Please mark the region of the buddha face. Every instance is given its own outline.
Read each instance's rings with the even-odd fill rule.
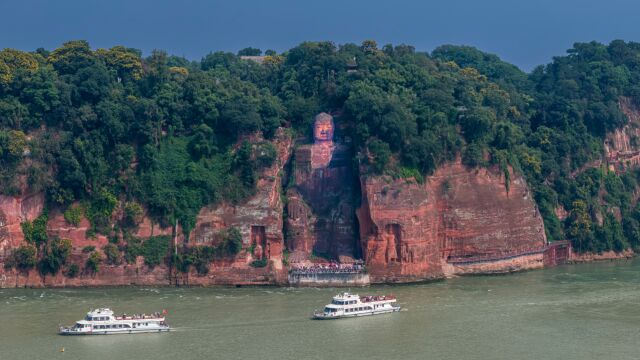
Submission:
[[[332,141],[333,137],[334,129],[333,117],[325,113],[322,113],[316,116],[314,126],[314,138],[316,142],[327,142]]]

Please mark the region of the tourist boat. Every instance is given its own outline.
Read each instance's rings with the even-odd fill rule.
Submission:
[[[60,335],[98,335],[121,334],[145,333],[154,332],[169,332],[171,329],[165,320],[166,310],[161,313],[157,312],[149,315],[145,314],[114,316],[114,312],[107,308],[102,308],[89,311],[84,319],[76,322],[73,326],[67,327],[60,327],[59,332]]]
[[[320,311],[316,310],[313,315],[313,319],[334,319],[350,317],[356,317],[381,314],[400,311],[400,306],[396,306],[396,299],[393,295],[373,296],[365,296],[361,297],[356,294],[345,293],[334,296],[331,303],[325,306],[324,310]]]

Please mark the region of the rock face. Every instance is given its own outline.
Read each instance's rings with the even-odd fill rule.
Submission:
[[[198,215],[196,225],[187,243],[179,226],[176,232],[178,246],[216,245],[220,238],[220,231],[235,227],[240,230],[244,249],[233,259],[216,260],[211,264],[207,275],[198,275],[195,270],[187,274],[177,274],[163,265],[151,268],[144,264],[144,259],[140,256],[134,264],[108,265],[103,262],[95,275],[82,270],[89,255],[81,250],[88,245],[99,251],[108,243],[107,237],[99,234],[91,238],[86,236],[91,224],[84,218],[78,226],[69,225],[60,211],[56,209],[50,210],[47,228],[47,235],[70,239],[73,245],[70,263],[78,264],[81,271],[75,278],[66,277],[61,273],[43,278],[34,269],[26,274],[4,269],[2,256],[25,241],[19,224],[27,220],[32,220],[42,213],[44,201],[43,194],[14,197],[0,196],[0,287],[13,286],[71,286],[168,285],[177,283],[194,285],[233,284],[273,284],[286,282],[286,271],[281,264],[284,245],[283,226],[283,203],[281,199],[281,172],[291,153],[291,137],[281,130],[276,135],[277,158],[273,165],[260,173],[256,193],[244,203],[239,205],[221,204],[220,206],[203,208]],[[153,223],[148,217],[144,217],[141,223],[134,232],[134,236],[145,239],[151,236],[174,235],[172,227],[165,228]],[[249,265],[255,259],[269,259],[267,266],[255,269]],[[262,142],[260,137],[251,137],[252,142]]]
[[[364,259],[368,273],[360,278],[360,282],[410,282],[462,274],[508,272],[556,264],[571,256],[570,248],[552,247],[547,244],[542,220],[523,178],[512,174],[510,184],[505,184],[504,174],[496,169],[469,169],[457,162],[444,165],[422,183],[414,180],[367,176],[363,169],[357,175],[352,167],[354,154],[349,142],[341,139],[334,142],[334,125],[332,116],[323,113],[317,116],[314,126],[314,144],[299,145],[291,162],[292,138],[282,128],[276,135],[277,156],[273,165],[261,171],[255,194],[241,204],[221,204],[200,209],[193,231],[185,238],[180,228],[162,228],[145,216],[132,235],[142,239],[160,235],[172,236],[176,246],[215,246],[221,241],[225,231],[235,227],[242,236],[242,251],[233,258],[217,259],[210,264],[207,275],[200,275],[194,270],[184,275],[161,265],[150,269],[141,256],[132,264],[108,265],[103,262],[97,274],[90,274],[82,269],[88,257],[82,248],[92,246],[99,251],[109,242],[106,236],[88,237],[89,223],[84,218],[78,226],[69,226],[60,210],[50,209],[47,235],[70,239],[73,245],[71,262],[80,265],[81,272],[74,277],[57,276],[44,278],[34,270],[22,274],[4,268],[3,263],[12,250],[24,242],[20,224],[26,220],[33,220],[41,213],[44,205],[44,194],[31,194],[18,197],[0,196],[0,286],[46,286],[143,285],[281,284],[288,281],[284,257],[285,247],[290,251],[289,262],[305,262],[315,253],[328,255],[343,262]],[[618,155],[636,149],[630,128],[611,138],[609,153]],[[345,279],[314,279],[320,283],[339,284]],[[254,260],[267,260],[265,267],[251,267]],[[257,135],[248,139],[253,145],[265,141]],[[354,195],[358,190],[361,194],[358,209]],[[284,195],[283,178],[290,178]],[[286,175],[286,164],[291,164],[291,173]]]
[[[621,97],[619,101],[620,109],[628,119],[628,123],[621,128],[615,130],[611,133],[607,134],[604,145],[605,149],[605,155],[610,168],[617,171],[622,171],[627,167],[631,166],[636,167],[640,164],[640,108],[629,98]]]
[[[283,221],[283,204],[280,194],[282,186],[281,173],[291,154],[292,138],[281,131],[277,134],[276,142],[277,148],[277,158],[273,165],[262,173],[258,181],[256,194],[240,205],[223,204],[219,206],[203,208],[197,217],[196,225],[189,237],[188,246],[207,245],[217,245],[221,240],[221,232],[232,227],[237,228],[242,235],[243,248],[252,252],[246,252],[237,257],[234,261],[211,265],[210,274],[216,274],[222,283],[251,283],[251,277],[255,275],[257,282],[266,282],[264,271],[249,268],[249,263],[254,260],[266,259],[272,262],[274,271],[282,272],[282,257],[284,246]],[[249,274],[249,278],[238,279],[239,268]],[[272,275],[279,278],[284,275]],[[255,143],[261,139],[253,139]],[[192,283],[194,277],[190,276]]]
[[[0,195],[0,260],[12,249],[20,245],[24,238],[20,224],[25,221],[30,221],[39,216],[42,211],[44,204],[44,196],[43,193],[29,194],[18,197],[13,197]]]
[[[314,128],[314,144],[299,146],[295,152],[293,171],[293,182],[287,191],[287,218],[286,223],[288,238],[288,248],[292,252],[291,261],[296,262],[307,260],[312,253],[326,254],[343,262],[352,261],[356,251],[356,236],[353,175],[352,166],[353,150],[346,144],[333,142],[334,122],[330,115],[323,113],[316,117]]]
[[[412,180],[394,180],[378,177],[362,177],[362,206],[357,210],[364,258],[373,281],[410,281],[437,278],[458,273],[455,266],[447,266],[459,259],[490,259],[494,262],[535,251],[542,251],[547,244],[542,219],[522,177],[517,176],[510,183],[508,192],[501,173],[494,170],[480,169],[468,169],[459,163],[452,163],[442,167],[422,185]],[[528,268],[530,264],[519,264],[523,268]],[[541,257],[536,260],[542,267]]]

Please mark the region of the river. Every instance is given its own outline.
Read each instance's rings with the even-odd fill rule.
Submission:
[[[337,289],[292,288],[133,288],[59,289],[0,289],[0,359],[170,359],[174,360],[205,359],[488,359],[640,359],[640,259],[625,261],[562,266],[554,268],[502,276],[463,277],[440,282],[413,285],[379,286],[356,290],[360,293],[394,293],[404,309],[399,313],[362,318],[327,321],[311,321],[308,315],[328,302]],[[120,312],[130,313],[168,309],[168,322],[177,329],[173,333],[105,336],[65,337],[56,335],[57,324],[71,324],[84,315],[90,307],[109,306]]]

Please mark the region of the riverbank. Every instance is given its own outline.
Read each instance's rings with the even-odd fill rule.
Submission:
[[[368,273],[358,274],[354,279],[341,277],[335,278],[331,276],[322,279],[312,276],[301,277],[289,274],[288,279],[281,269],[278,277],[270,276],[269,269],[263,268],[232,274],[234,269],[227,269],[225,276],[216,275],[179,274],[177,284],[175,276],[170,279],[164,276],[168,271],[165,265],[152,269],[134,269],[136,276],[131,278],[124,276],[110,276],[99,281],[93,276],[80,276],[74,279],[67,279],[61,274],[51,277],[42,278],[34,269],[26,275],[14,273],[0,273],[0,289],[20,288],[47,289],[67,288],[72,289],[147,287],[184,287],[188,288],[211,287],[346,287],[352,286],[359,287],[400,284],[418,284],[432,282],[436,280],[446,280],[460,276],[477,276],[501,274],[510,274],[547,268],[543,263],[541,253],[512,259],[465,264],[449,264],[444,275],[440,278],[418,279],[411,281],[393,281],[370,283]],[[639,255],[630,249],[619,253],[613,252],[572,254],[566,264],[583,264],[597,262],[628,260],[635,258]],[[118,268],[105,266],[104,269],[107,273]]]
[[[618,253],[617,252],[611,251],[599,253],[586,253],[580,254],[573,252],[567,263],[575,264],[586,263],[601,261],[611,261],[620,260],[631,259],[639,255],[632,250],[628,249]]]

